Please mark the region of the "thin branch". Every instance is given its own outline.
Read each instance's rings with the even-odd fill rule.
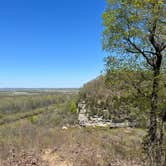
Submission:
[[[137,54],[141,52],[130,50],[131,49],[126,49],[126,51],[132,53]]]
[[[161,47],[161,53],[166,47],[166,45],[163,45],[162,49]]]
[[[143,51],[144,53],[148,53],[154,55],[155,55],[157,54],[151,51]]]
[[[138,51],[138,53],[141,53],[146,60],[148,64],[152,66],[153,68],[154,64],[152,62],[151,60],[150,62],[150,60],[147,56],[144,51],[143,51],[134,43],[130,40],[130,38],[127,39],[127,40],[132,46],[132,47]]]

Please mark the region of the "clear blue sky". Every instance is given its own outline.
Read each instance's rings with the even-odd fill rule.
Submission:
[[[102,50],[101,40],[102,24],[101,15],[105,6],[105,0],[1,0],[0,3],[0,88],[9,87],[28,87],[26,88],[37,87],[53,88],[62,87],[80,87],[84,83],[98,76],[103,68],[103,61],[104,53]]]

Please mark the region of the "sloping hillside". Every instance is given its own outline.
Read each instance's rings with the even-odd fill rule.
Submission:
[[[116,122],[123,121],[127,120],[136,122],[138,127],[145,127],[147,124],[147,118],[150,107],[151,88],[152,88],[151,82],[152,76],[151,78],[151,74],[144,71],[117,71],[115,72],[111,72],[106,75],[102,75],[84,85],[80,91],[79,98],[80,96],[80,100],[84,100],[86,103],[89,116],[90,115],[95,115],[102,116],[106,119],[110,119]],[[165,88],[164,84],[161,84],[159,95],[159,108],[162,109],[165,107],[163,101],[166,97],[164,92]]]

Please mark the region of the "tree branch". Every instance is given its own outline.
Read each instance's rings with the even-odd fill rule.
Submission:
[[[166,47],[166,45],[163,45],[161,49],[161,53]]]
[[[159,45],[155,40],[155,36],[157,24],[157,20],[155,20],[153,24],[152,30],[149,30],[150,33],[149,38],[150,43],[152,44],[156,51],[157,52],[159,52]]]
[[[132,53],[137,54],[141,52],[130,50],[131,49],[126,49],[126,51]]]
[[[155,55],[157,54],[151,51],[143,51],[144,53],[148,53],[154,55]]]
[[[134,43],[130,39],[130,38],[127,39],[128,42],[130,43],[135,50],[137,50],[137,52],[135,52],[135,53],[141,53],[143,56],[145,58],[148,64],[151,65],[152,67],[155,65],[152,63],[152,61],[150,61],[150,59],[147,56],[144,51],[143,51]],[[133,53],[134,53],[134,52]]]

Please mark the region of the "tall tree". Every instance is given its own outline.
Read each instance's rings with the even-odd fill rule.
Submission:
[[[156,144],[157,138],[157,122],[158,100],[158,96],[161,72],[164,67],[166,56],[166,0],[108,0],[106,8],[103,14],[103,23],[104,27],[103,38],[103,46],[104,50],[112,52],[112,54],[108,58],[111,63],[116,59],[118,63],[123,65],[124,63],[131,67],[135,64],[144,69],[147,68],[153,72],[152,84],[150,118],[149,117],[150,123],[148,131],[149,135],[149,139],[152,144]]]

